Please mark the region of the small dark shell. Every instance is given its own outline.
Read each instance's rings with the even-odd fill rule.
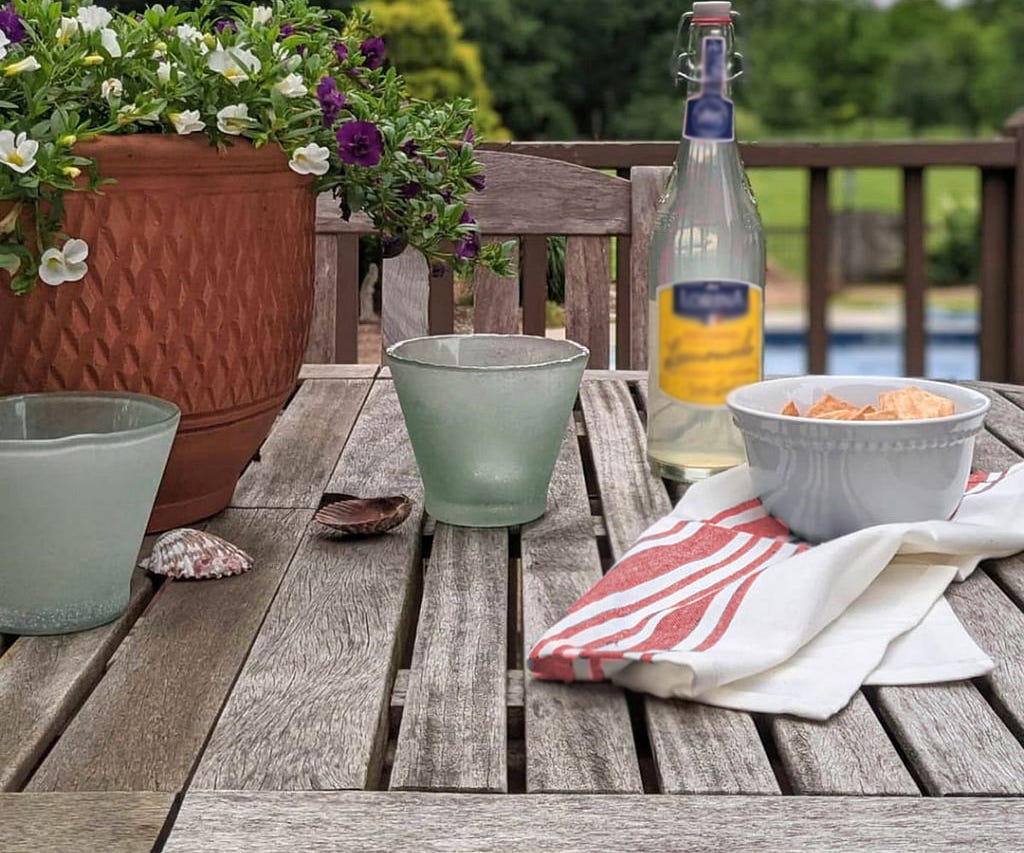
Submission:
[[[325,505],[318,510],[314,516],[314,520],[341,533],[360,535],[381,533],[396,527],[406,520],[411,512],[412,502],[406,495],[384,497],[362,498],[347,496],[343,499]]]

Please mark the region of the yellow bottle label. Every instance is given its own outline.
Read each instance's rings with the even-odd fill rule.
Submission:
[[[663,393],[681,402],[702,406],[722,406],[729,392],[739,386],[760,380],[762,367],[763,331],[762,327],[761,288],[751,283],[728,281],[697,281],[664,285],[658,289],[658,326],[659,386]]]

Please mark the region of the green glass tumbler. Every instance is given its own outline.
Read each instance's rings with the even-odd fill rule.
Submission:
[[[470,527],[496,527],[520,524],[540,517],[545,511],[549,483],[590,352],[575,342],[520,335],[477,335],[436,336],[412,339],[390,346],[386,354],[424,487],[426,511],[441,522]]]
[[[180,418],[178,407],[160,399],[139,394],[94,392],[60,392],[0,398],[0,633],[27,634],[65,633],[95,627],[117,618],[128,605],[132,573]]]

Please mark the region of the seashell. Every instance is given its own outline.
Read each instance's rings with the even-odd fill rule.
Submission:
[[[340,499],[324,505],[314,514],[314,520],[341,533],[357,535],[381,533],[396,527],[406,520],[411,512],[412,502],[406,495],[366,498],[360,498],[350,495],[340,495]]]
[[[244,573],[253,566],[252,558],[234,545],[215,535],[188,528],[181,528],[164,533],[155,543],[150,556],[139,563],[140,567],[152,573],[168,576],[173,579],[199,579],[216,578]]]

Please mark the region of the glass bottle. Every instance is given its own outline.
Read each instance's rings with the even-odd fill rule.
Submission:
[[[742,440],[723,402],[734,387],[760,380],[763,367],[765,252],[762,224],[736,145],[733,104],[728,95],[738,58],[733,52],[734,33],[729,2],[697,2],[680,25],[690,24],[688,52],[674,58],[676,75],[690,82],[677,160],[659,209],[649,246],[649,392],[647,423],[648,459],[658,475],[682,481],[696,481],[745,461]]]

